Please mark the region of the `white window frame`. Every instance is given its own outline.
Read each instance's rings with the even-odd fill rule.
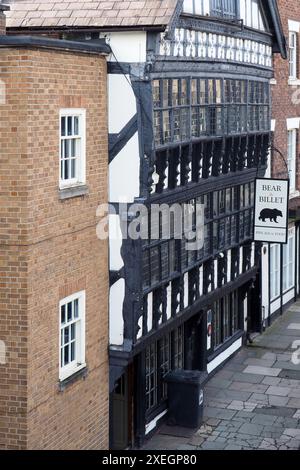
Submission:
[[[85,356],[85,321],[86,299],[85,291],[80,291],[59,301],[59,380],[62,381],[73,375],[75,373],[86,367]],[[65,365],[62,364],[62,333],[63,329],[75,323],[75,360]],[[72,321],[61,322],[61,314],[62,306],[67,306],[67,304],[73,302],[78,299],[78,309],[79,315],[77,319],[72,318]]]
[[[294,288],[295,280],[295,264],[294,266],[295,258],[295,242],[294,233],[288,237],[288,244],[283,245],[283,268],[282,273],[283,279],[283,293],[287,292]],[[284,286],[285,281],[287,286]]]
[[[298,33],[294,31],[290,31],[289,34],[289,80],[297,80],[298,59],[297,54],[298,53],[297,49]]]
[[[270,247],[270,266],[269,270],[270,280],[270,296],[272,302],[280,296],[280,282],[281,280],[280,275],[281,277],[280,268],[280,245],[276,244],[272,244]]]
[[[293,194],[296,190],[296,171],[297,149],[297,135],[298,131],[297,127],[292,129],[288,129],[288,133],[287,156],[287,163],[289,172],[290,186],[290,193]]]
[[[86,110],[81,108],[65,108],[60,110],[59,115],[59,185],[60,189],[63,189],[86,184]],[[62,152],[62,146],[61,144],[63,140],[71,139],[72,137],[80,140],[79,147],[79,156],[76,160],[76,174],[74,178],[70,178],[66,180],[62,178],[61,170]],[[78,135],[70,136],[62,136],[62,132],[61,123],[63,117],[79,117],[79,131]]]

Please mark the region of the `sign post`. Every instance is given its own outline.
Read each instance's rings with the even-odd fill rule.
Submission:
[[[269,179],[256,179],[255,196],[254,232],[254,240],[258,242],[265,242],[282,244],[286,244],[288,240],[288,219],[289,197],[289,180],[273,179]]]

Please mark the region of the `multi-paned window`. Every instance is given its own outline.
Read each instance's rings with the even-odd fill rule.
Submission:
[[[216,349],[234,335],[239,329],[239,322],[238,295],[236,291],[219,300],[215,303],[214,310],[213,336],[214,340],[214,348]]]
[[[181,78],[174,79],[161,79],[153,81],[154,129],[156,148],[174,142],[185,142],[207,136],[214,136],[231,135],[256,131],[266,131],[270,130],[269,97],[269,84],[265,82],[227,79]]]
[[[211,11],[211,16],[215,16],[220,17],[226,19],[233,19],[237,17],[237,1],[239,0],[211,0],[211,6],[210,13]]]
[[[85,159],[86,158],[85,151],[85,136],[86,132],[85,111],[84,109],[62,109],[60,112],[60,189],[67,187],[82,184],[84,184],[86,180],[85,169],[86,164]]]
[[[293,31],[289,33],[289,78],[293,80],[297,80],[297,70],[298,66],[297,59],[297,43],[298,37],[297,33]]]
[[[243,21],[246,26],[264,31],[265,31],[265,27],[263,18],[262,13],[260,7],[260,0],[240,0],[240,17]]]
[[[185,207],[190,207],[192,212],[190,222],[191,233],[195,233],[200,226],[203,230],[203,245],[201,242],[198,248],[192,250],[188,242],[191,241],[183,228],[184,224],[182,221],[182,232],[177,231],[173,226],[170,231],[170,240],[161,240],[162,228],[161,229],[162,219],[159,219],[160,229],[156,231],[159,235],[157,240],[151,239],[151,220],[149,224],[149,237],[145,242],[143,248],[143,289],[149,289],[171,278],[175,275],[186,270],[220,252],[250,240],[253,236],[254,198],[254,182],[210,193],[188,201]],[[199,223],[197,216],[201,218]],[[202,207],[200,212],[198,206]]]
[[[59,356],[59,377],[61,381],[72,375],[85,366],[85,292],[83,291],[66,298],[60,301],[59,310],[60,333],[59,338],[60,355]]]
[[[271,289],[270,296],[271,300],[273,300],[280,296],[280,274],[281,276],[280,269],[280,245],[276,244],[273,245],[271,245],[270,250],[270,278],[271,282],[270,289]]]
[[[167,373],[172,370],[184,368],[184,324],[158,341],[153,343],[146,348],[146,408],[149,413],[154,409],[162,402],[166,400],[167,396],[167,388],[164,379]]]
[[[283,269],[282,273],[283,279],[283,292],[287,291],[294,287],[295,269],[295,261],[294,256],[295,246],[295,242],[294,235],[290,235],[288,239],[288,244],[283,246]]]
[[[296,187],[296,156],[297,150],[296,152],[297,142],[297,129],[293,129],[288,131],[288,146],[287,159],[290,183],[290,190],[292,194],[295,191]]]

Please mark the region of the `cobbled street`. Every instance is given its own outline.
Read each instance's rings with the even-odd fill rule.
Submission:
[[[143,449],[160,450],[244,450],[257,449],[280,450],[295,450],[300,448],[300,365],[295,364],[295,359],[300,359],[300,355],[297,351],[300,347],[300,302],[294,305],[263,334],[255,339],[253,345],[246,347],[236,356],[227,363],[207,384],[204,391],[205,395],[204,422],[201,428],[197,432],[186,429],[164,425],[150,441],[145,445]],[[294,343],[298,340],[298,345]]]

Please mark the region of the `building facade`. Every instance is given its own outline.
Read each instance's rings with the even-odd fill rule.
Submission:
[[[257,331],[261,326],[260,270],[261,246],[253,243],[254,181],[257,176],[264,176],[267,166],[271,135],[271,101],[270,80],[273,76],[273,53],[287,55],[276,1],[240,0],[177,0],[149,1],[140,0],[135,2],[111,1],[92,10],[74,2],[63,11],[54,3],[49,11],[29,8],[20,20],[19,2],[13,2],[9,22],[10,32],[33,31],[37,34],[55,34],[65,39],[106,40],[112,51],[108,61],[109,140],[110,328],[110,411],[111,448],[122,448],[141,444],[167,415],[167,391],[165,376],[172,368],[202,371],[203,382],[242,346],[246,331]],[[154,217],[154,208],[163,204],[168,208],[175,205],[190,215],[193,227],[197,227],[200,216],[204,235],[198,249],[188,250],[186,232],[171,225],[171,233],[165,240],[162,235],[166,222],[162,215]],[[143,237],[127,236],[130,230],[143,233]]]
[[[107,242],[98,239],[96,233],[96,212],[98,205],[107,202],[107,117],[106,55],[110,49],[104,44],[92,45],[37,37],[0,35],[0,80],[2,94],[0,108],[0,147],[1,151],[0,184],[0,243],[1,247],[0,318],[0,449],[108,449],[108,249]]]
[[[272,82],[272,99],[273,103],[272,118],[272,129],[274,133],[274,145],[275,149],[271,151],[270,163],[267,175],[276,178],[290,179],[290,200],[288,244],[284,245],[272,244],[263,246],[262,257],[262,276],[264,280],[262,292],[263,318],[264,325],[268,326],[277,315],[283,313],[285,307],[296,299],[299,294],[300,270],[299,256],[300,250],[299,228],[300,212],[300,191],[299,140],[300,110],[299,92],[300,80],[300,55],[299,48],[300,18],[299,5],[297,1],[286,2],[279,0],[278,3],[290,59],[286,62],[277,56],[273,59],[275,72]]]

